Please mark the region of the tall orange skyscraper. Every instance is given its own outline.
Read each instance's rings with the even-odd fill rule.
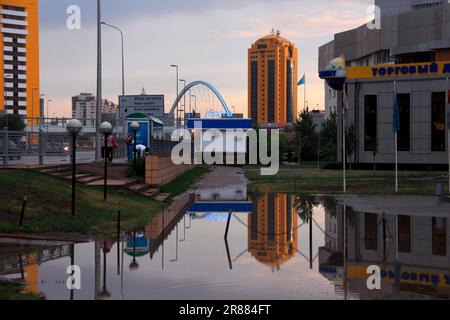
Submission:
[[[0,111],[5,111],[10,114],[16,114],[29,117],[39,117],[40,113],[39,59],[39,30],[38,7],[38,0],[0,0],[0,21],[1,25],[0,34],[0,41],[3,51],[0,55],[1,84],[0,87]]]
[[[298,50],[292,42],[281,36],[279,31],[274,32],[256,41],[248,51],[248,116],[253,119],[254,123],[262,127],[282,127],[289,123],[295,122],[297,118],[298,108],[297,99],[298,67]]]

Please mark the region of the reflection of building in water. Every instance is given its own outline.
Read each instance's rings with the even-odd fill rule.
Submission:
[[[347,290],[358,293],[360,298],[365,299],[381,298],[396,295],[426,294],[446,298],[450,298],[450,252],[448,244],[449,238],[449,220],[446,213],[407,213],[397,214],[378,209],[376,205],[371,206],[370,212],[364,212],[364,208],[347,209],[347,240],[347,250],[346,271],[343,262],[342,250],[336,247],[331,239],[337,235],[338,241],[342,240],[344,225],[338,223],[336,234],[326,234],[326,246],[320,250],[320,268],[322,273],[329,278],[329,273],[334,271],[337,284],[341,283],[345,275],[347,279]],[[368,274],[366,268],[371,265],[381,266],[382,274],[382,290],[368,290],[367,285]],[[338,218],[326,215],[327,224],[332,225],[333,221],[337,219],[342,221],[342,206],[338,206]]]
[[[268,194],[260,197],[253,205],[253,211],[248,217],[248,245],[249,251],[253,257],[260,262],[271,267],[279,270],[281,265],[294,257],[298,248],[298,238],[297,236],[298,222],[294,208],[294,199],[292,195],[272,194]]]
[[[39,293],[39,267],[41,264],[51,260],[56,260],[70,255],[70,249],[69,245],[61,246],[50,248],[31,249],[25,253],[19,252],[21,253],[10,252],[7,247],[2,246],[2,250],[9,252],[7,253],[0,253],[0,277],[12,281],[22,283],[24,284],[23,289],[26,293]]]

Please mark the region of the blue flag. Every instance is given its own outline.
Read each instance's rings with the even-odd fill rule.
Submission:
[[[299,80],[298,85],[298,86],[305,85],[306,81],[306,75],[302,75],[304,76]]]
[[[400,119],[398,102],[397,95],[396,85],[394,84],[395,89],[394,89],[393,108],[393,133],[398,133],[396,132],[400,131]]]

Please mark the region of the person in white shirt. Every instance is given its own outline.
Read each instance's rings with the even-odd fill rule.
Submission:
[[[140,144],[136,145],[136,150],[138,154],[139,158],[143,158],[147,152],[148,153],[150,150],[150,149],[144,145]]]

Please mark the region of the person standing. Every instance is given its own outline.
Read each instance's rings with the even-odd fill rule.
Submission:
[[[133,160],[133,155],[134,149],[133,151],[134,145],[134,141],[131,135],[132,134],[128,134],[126,139],[127,149],[128,160],[129,162]]]
[[[107,143],[106,154],[108,161],[108,162],[112,163],[113,159],[113,152],[115,145],[116,144],[114,135],[110,134],[107,138]]]

